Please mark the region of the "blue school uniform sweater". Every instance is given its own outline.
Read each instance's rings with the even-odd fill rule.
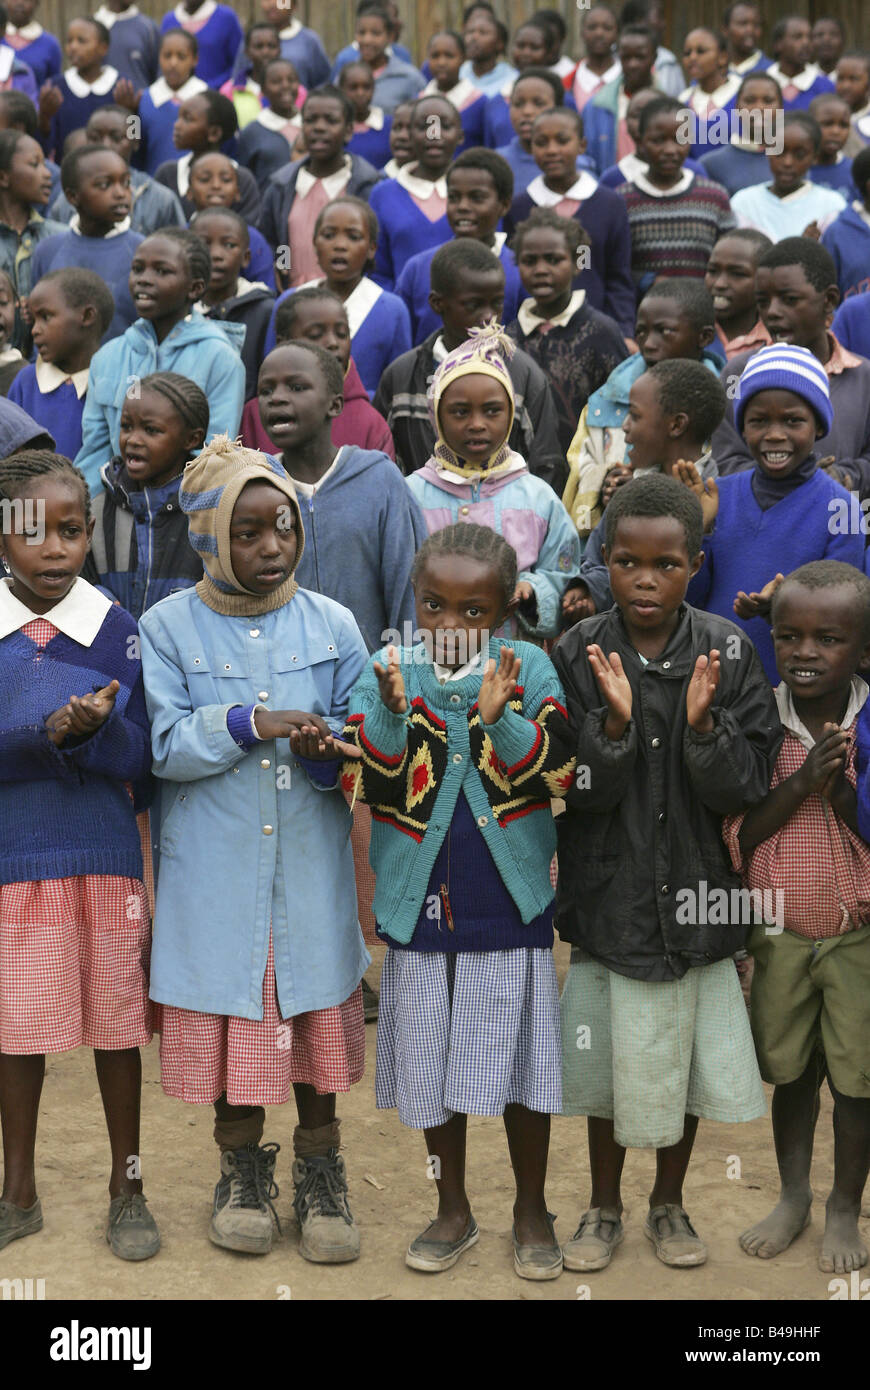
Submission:
[[[244,43],[244,34],[241,23],[232,9],[219,3],[208,20],[195,34],[200,48],[195,74],[213,88],[218,90],[231,76],[238,51]],[[173,10],[164,16],[161,25],[161,34],[181,26]]]
[[[284,136],[279,132],[270,130],[255,119],[247,124],[238,136],[238,162],[249,170],[261,187],[265,186],[273,175],[286,166],[291,157],[290,147]]]
[[[870,226],[852,206],[848,206],[826,228],[821,239],[822,245],[829,251],[835,263],[841,298],[864,293],[870,288]],[[863,349],[852,348],[866,356]]]
[[[839,500],[849,506],[849,493],[823,471],[815,471],[807,481],[787,490],[775,505],[763,510],[751,489],[754,469],[718,478],[719,508],[713,532],[704,536],[704,562],[698,574],[691,580],[686,597],[689,604],[727,618],[741,627],[753,641],[769,680],[775,685],[779,683],[769,622],[761,618],[742,619],[734,613],[733,603],[738,591],[758,592],[779,572],[785,575],[807,562],[831,558],[863,569],[865,540],[864,536],[831,534],[830,523]]]
[[[110,27],[110,45],[105,62],[116,68],[122,77],[127,77],[140,90],[149,86],[158,77],[158,55],[160,40],[160,32],[155,22],[147,15],[140,14],[127,18],[118,18]]]
[[[141,93],[139,111],[142,132],[139,159],[144,169],[150,176],[154,175],[161,164],[177,160],[179,153],[173,142],[172,134],[181,102],[176,96],[156,105],[149,87]],[[193,78],[185,86],[191,89],[191,95],[206,89],[206,84],[198,85],[199,79]]]
[[[429,304],[431,262],[439,247],[433,246],[411,257],[399,275],[395,288],[396,293],[406,304],[410,316],[413,347],[417,346],[435,330],[440,328],[441,320]],[[505,242],[497,253],[505,273],[505,296],[502,323],[511,323],[516,317],[519,305],[525,296],[513,253]]]
[[[7,394],[8,399],[18,405],[49,432],[55,439],[57,451],[71,459],[75,458],[82,445],[82,420],[85,396],[79,399],[73,384],[65,382],[52,391],[43,393],[37,381],[35,364],[28,364],[14,379]]]
[[[385,114],[382,128],[378,130],[367,128],[364,132],[355,133],[347,143],[346,150],[351,154],[357,154],[378,170],[382,170],[391,157],[389,138],[392,121],[391,116]]]
[[[91,114],[102,107],[114,103],[111,89],[102,95],[91,92],[82,98],[73,94],[67,82],[66,73],[53,80],[53,85],[59,89],[63,98],[61,106],[52,119],[49,135],[45,138],[41,134],[37,136],[46,153],[53,154],[59,164],[62,158],[64,143],[68,135],[73,131],[86,126]]]
[[[330,81],[335,82],[342,68],[350,62],[358,61],[360,57],[359,47],[355,40],[339,51],[334,61],[329,77]],[[390,43],[391,52],[402,61],[411,64],[413,60],[410,51],[402,43]]]
[[[358,372],[370,399],[374,395],[383,372],[392,361],[412,347],[411,326],[406,303],[396,294],[383,290],[351,337],[351,353]],[[275,323],[278,307],[294,290],[284,291],[276,300],[267,331],[263,351],[264,357],[276,347]]]
[[[870,289],[870,275],[864,289],[848,298],[836,311],[831,327],[833,333],[841,344],[851,352],[870,358],[870,298],[865,291]]]
[[[859,196],[852,178],[852,159],[845,157],[833,165],[813,165],[808,172],[808,178],[812,183],[838,191],[849,203]]]
[[[102,339],[103,344],[123,333],[137,318],[128,285],[130,266],[135,250],[144,239],[142,235],[130,229],[116,236],[102,237],[89,237],[69,229],[56,236],[41,242],[34,253],[33,262],[34,282],[50,271],[73,267],[89,269],[99,274],[113,295],[115,311],[111,324]]]
[[[63,63],[62,48],[55,35],[44,30],[33,42],[16,49],[16,56],[31,68],[38,87],[42,86],[44,82],[60,75]]]
[[[330,74],[330,63],[319,35],[315,30],[303,26],[296,34],[288,38],[280,34],[281,56],[293,62],[301,82],[309,91],[327,82]],[[410,61],[409,54],[406,61]]]
[[[408,192],[394,179],[387,179],[373,188],[369,197],[370,205],[378,218],[380,232],[372,277],[386,289],[393,289],[405,265],[415,254],[428,248],[436,249],[452,239],[452,231],[445,214],[432,223],[419,209]]]
[[[701,161],[703,174],[725,188],[730,198],[741,189],[769,181],[770,169],[766,155],[762,152],[755,152],[732,145],[728,145],[704,155]]]

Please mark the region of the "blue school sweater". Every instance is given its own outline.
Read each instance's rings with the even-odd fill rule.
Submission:
[[[138,14],[128,18],[117,18],[109,27],[111,39],[106,61],[117,69],[121,76],[129,78],[137,89],[147,88],[158,77],[158,55],[160,39],[160,32],[155,22],[148,15]]]
[[[842,346],[852,352],[870,358],[870,297],[863,291],[852,295],[837,309],[832,324],[832,331]],[[865,289],[870,290],[870,279]]]
[[[187,227],[187,223],[180,201],[169,189],[155,181],[141,170],[131,169],[132,208],[130,216],[131,230],[145,237],[162,228],[169,226]],[[61,190],[50,205],[52,219],[68,225],[76,213]]]
[[[738,591],[758,592],[779,572],[785,575],[807,562],[831,558],[863,569],[865,541],[864,536],[831,534],[830,524],[838,499],[849,506],[849,493],[823,471],[815,471],[807,481],[784,491],[781,501],[763,511],[751,488],[754,469],[718,478],[719,508],[713,532],[704,536],[704,562],[698,574],[691,580],[686,597],[689,604],[727,618],[742,628],[754,643],[771,684],[779,683],[769,622],[761,618],[743,620],[734,613],[733,604]]]
[[[821,242],[834,259],[837,273],[837,281],[842,298],[870,291],[870,226],[855,208],[850,205],[840,213],[822,234]],[[863,353],[864,349],[852,349]]]
[[[452,232],[445,214],[433,223],[420,211],[409,193],[394,179],[387,179],[375,186],[369,196],[370,205],[378,217],[380,232],[372,277],[386,289],[393,289],[405,264],[417,253],[431,247],[436,249],[452,239]]]
[[[412,101],[418,96],[426,84],[426,80],[421,73],[410,61],[399,58],[394,45],[393,51],[385,67],[381,68],[375,77],[374,94],[374,104],[391,113],[403,102]],[[339,74],[345,63],[338,59],[333,67],[330,79],[333,83],[337,83]],[[353,59],[358,59],[358,52]]]
[[[849,202],[858,197],[858,193],[852,178],[852,159],[845,157],[833,165],[816,165],[811,167],[808,172],[808,178],[812,183],[838,191]]]
[[[86,126],[91,114],[102,107],[113,103],[112,87],[101,95],[91,92],[83,97],[76,96],[69,87],[66,73],[53,80],[52,85],[58,88],[62,96],[62,104],[52,119],[49,135],[45,138],[41,134],[37,136],[46,153],[53,154],[59,164],[62,158],[64,143],[68,135],[73,131]],[[103,74],[109,69],[104,67]]]
[[[142,235],[129,229],[117,235],[99,238],[84,236],[71,228],[58,236],[49,238],[37,247],[33,260],[34,282],[50,271],[73,267],[89,269],[99,274],[113,295],[115,311],[111,324],[102,339],[103,344],[123,333],[137,318],[128,285],[130,267],[135,250],[144,239]]]
[[[85,402],[85,394],[80,400],[73,385],[67,381],[50,392],[42,393],[37,380],[35,364],[28,364],[14,379],[7,394],[8,398],[23,409],[52,435],[56,442],[57,451],[70,459],[74,459],[82,447],[82,419]]]
[[[766,155],[762,152],[755,152],[730,144],[706,154],[701,161],[704,175],[724,187],[730,198],[741,189],[769,181],[770,170]]]
[[[418,346],[435,330],[440,328],[441,320],[431,307],[429,301],[431,263],[439,247],[433,246],[411,257],[404,267],[396,283],[395,290],[407,306],[410,317],[413,346]],[[505,296],[502,323],[511,323],[516,317],[519,305],[525,296],[513,253],[505,241],[497,253],[505,273]]]
[[[347,143],[346,149],[349,153],[359,155],[378,170],[382,170],[391,157],[389,139],[392,122],[391,116],[384,114],[383,127],[379,130],[368,128],[363,132],[355,133]]]
[[[16,56],[30,67],[33,72],[38,87],[42,86],[44,82],[60,75],[63,62],[62,49],[55,35],[44,30],[34,41],[21,47],[15,46]]]
[[[196,75],[214,89],[219,89],[231,76],[238,51],[244,43],[244,34],[241,23],[233,10],[227,6],[218,4],[208,20],[196,33],[199,49],[199,57],[195,71]],[[174,9],[164,16],[161,25],[161,34],[182,26]]]
[[[247,124],[238,136],[238,162],[248,169],[261,187],[265,187],[271,177],[287,165],[291,158],[290,147],[284,136],[279,132],[270,130],[255,119]]]
[[[309,90],[328,82],[330,71],[330,64],[320,37],[315,30],[303,26],[291,37],[286,37],[284,32],[280,33],[281,56],[293,62],[301,82]],[[410,62],[410,54],[406,60]]]
[[[156,105],[151,88],[142,92],[138,112],[141,122],[142,134],[139,158],[146,172],[153,177],[160,165],[178,159],[179,152],[173,142],[172,133],[182,101],[206,89],[207,85],[197,77],[193,77],[179,90],[182,95],[175,95]]]

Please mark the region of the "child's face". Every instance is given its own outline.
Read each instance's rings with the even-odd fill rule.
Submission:
[[[490,634],[499,627],[505,616],[507,605],[498,572],[492,564],[467,555],[431,554],[421,569],[414,584],[417,628],[430,636],[429,649],[437,663],[450,669],[457,669],[487,647]]]
[[[106,148],[98,155],[90,156],[79,165],[78,187],[67,191],[68,200],[71,204],[87,222],[110,228],[130,215],[132,198],[129,166],[122,156]]]
[[[509,203],[500,200],[492,175],[485,170],[472,168],[452,168],[447,174],[447,206],[446,213],[449,225],[455,237],[467,236],[487,242],[491,240],[501,219],[509,209]]]
[[[803,66],[811,61],[812,53],[811,29],[808,20],[796,17],[788,19],[785,33],[780,43],[777,56],[780,62],[795,66]]]
[[[462,53],[455,40],[446,35],[438,35],[431,40],[426,53],[431,73],[441,90],[448,91],[458,83],[459,71],[463,60]]]
[[[196,66],[196,59],[188,41],[180,36],[170,33],[162,41],[159,53],[159,65],[161,73],[173,91],[178,90],[192,75]]]
[[[359,17],[356,22],[355,35],[361,58],[374,67],[383,66],[385,51],[390,41],[389,31],[383,19],[379,15],[367,14]]]
[[[845,145],[849,137],[851,129],[851,113],[848,104],[840,98],[832,97],[817,106],[815,114],[822,132],[820,154],[823,159],[834,160]]]
[[[524,235],[517,261],[517,266],[524,289],[543,308],[560,300],[569,292],[577,269],[574,258],[564,236],[553,228],[541,227],[529,231]]]
[[[133,154],[139,147],[139,141],[131,138],[127,129],[127,118],[123,113],[106,108],[94,111],[87,122],[86,133],[88,143],[102,145],[117,154],[129,165]]]
[[[796,581],[786,581],[777,597],[772,633],[778,673],[794,696],[806,701],[821,699],[838,691],[846,695],[852,678],[867,649],[863,631],[866,616],[854,588],[847,584],[828,588],[808,588]]]
[[[340,203],[324,211],[313,243],[319,264],[330,284],[335,285],[354,281],[367,272],[375,249],[371,237],[367,219],[361,209],[352,205]]]
[[[71,65],[80,73],[88,73],[100,69],[107,52],[107,47],[92,24],[84,20],[73,20],[68,27],[65,47],[66,55]]]
[[[510,98],[509,111],[511,123],[514,131],[526,149],[530,149],[531,136],[535,120],[543,113],[555,109],[555,97],[549,83],[538,77],[525,77],[515,83]]]
[[[555,110],[539,117],[535,122],[531,137],[531,152],[546,180],[563,181],[576,173],[576,160],[586,150],[586,141],[580,137],[574,120]]]
[[[786,193],[793,191],[801,184],[810,168],[815,161],[818,154],[809,131],[801,124],[793,123],[785,126],[782,135],[782,150],[778,155],[769,150],[767,157],[776,190]]]
[[[210,124],[209,107],[199,94],[182,103],[179,108],[173,128],[173,143],[176,149],[183,150],[204,151],[213,143],[219,142],[219,128]]]
[[[720,49],[712,34],[704,29],[695,29],[687,35],[684,45],[682,66],[689,82],[703,83],[721,73],[723,77],[727,67],[727,58]]]
[[[298,73],[292,63],[284,59],[280,59],[271,63],[263,76],[262,85],[264,95],[270,106],[278,115],[288,118],[295,114],[299,87]]]
[[[623,423],[626,444],[628,448],[627,464],[633,471],[660,467],[663,442],[667,439],[670,420],[662,411],[654,379],[645,372],[630,388],[628,410]]]
[[[637,146],[637,154],[648,163],[651,174],[665,180],[675,181],[679,176],[688,151],[688,146],[677,137],[683,125],[679,112],[662,112],[650,121]]]
[[[508,436],[510,425],[510,402],[505,388],[492,378],[481,374],[468,374],[451,383],[441,395],[438,411],[440,428],[444,441],[453,452],[472,465],[482,466],[501,446]]]
[[[19,29],[30,23],[36,10],[38,0],[8,0],[5,6],[9,22]]]
[[[660,94],[654,89],[644,87],[632,97],[629,103],[626,114],[626,128],[630,137],[637,146],[640,137],[639,124],[640,113],[647,104]]]
[[[269,60],[280,56],[281,48],[277,32],[273,29],[263,28],[257,28],[251,35],[246,45],[246,51],[252,65],[252,70],[255,80]]]
[[[546,35],[534,25],[526,25],[519,28],[515,34],[512,49],[512,60],[514,67],[521,71],[530,66],[542,66],[548,63],[548,45]]]
[[[781,99],[773,82],[762,74],[758,74],[750,80],[745,82],[740,99],[738,110],[742,118],[744,113],[758,112],[762,114],[766,111],[775,111],[780,109]]]
[[[268,436],[283,453],[290,453],[312,440],[342,409],[342,398],[332,396],[317,362],[311,353],[290,345],[278,346],[267,356],[260,369],[258,383],[258,402],[261,421]]]
[[[713,299],[718,320],[726,323],[754,310],[756,306],[755,294],[756,250],[750,243],[741,238],[722,237],[713,248],[705,273],[705,284]]]
[[[685,596],[689,581],[700,567],[704,555],[689,556],[684,526],[673,516],[637,517],[624,516],[618,522],[611,547],[603,550],[614,600],[620,610],[629,635],[637,634],[649,639],[672,630],[674,618]]]
[[[837,95],[846,100],[853,112],[859,110],[867,103],[870,86],[870,75],[866,64],[859,59],[843,57],[838,61],[835,77]]]
[[[346,121],[344,109],[335,98],[312,96],[306,100],[302,116],[302,126],[305,144],[310,156],[322,163],[339,157],[352,133],[350,123]]]
[[[582,35],[588,56],[597,59],[602,58],[611,52],[617,40],[618,28],[615,16],[604,6],[593,6],[585,15],[581,23]]]
[[[759,48],[761,37],[761,25],[759,12],[753,7],[748,5],[737,5],[732,11],[725,31],[725,35],[739,61],[748,57]]]
[[[190,305],[200,299],[206,288],[202,279],[192,277],[183,248],[172,239],[155,234],[146,239],[137,247],[132,260],[129,281],[130,293],[139,316],[152,322],[165,320],[180,312],[185,312]]]
[[[139,399],[130,399],[125,396],[120,419],[120,453],[130,479],[138,487],[160,487],[180,474],[190,456],[201,448],[203,441],[203,430],[189,427],[168,400],[158,392],[144,388]]]
[[[477,10],[470,15],[463,32],[468,59],[473,62],[485,62],[498,56],[501,51],[501,43],[498,30],[492,16],[487,11]]]
[[[194,225],[196,233],[207,245],[210,253],[212,269],[209,290],[226,297],[235,291],[236,284],[242,271],[250,263],[250,247],[234,219],[213,210],[199,215]]]
[[[271,594],[292,575],[298,547],[295,512],[285,493],[266,481],[252,481],[243,488],[234,507],[230,524],[230,558],[233,572],[238,582],[245,590],[260,595]]]
[[[683,357],[698,360],[704,346],[712,340],[714,327],[700,331],[690,322],[679,304],[672,300],[650,293],[641,302],[638,308],[636,321],[635,340],[647,366],[663,360]]]
[[[0,274],[0,350],[7,347],[14,332],[17,298],[7,276]]]
[[[29,297],[30,308],[33,320],[32,339],[42,361],[60,366],[65,363],[82,348],[83,339],[88,331],[94,335],[94,309],[74,308],[67,302],[58,282],[43,279],[34,286]]]
[[[463,135],[459,114],[444,99],[434,98],[420,103],[415,107],[411,122],[410,135],[412,158],[427,171],[444,170],[452,159]]]
[[[822,431],[810,406],[793,392],[779,389],[769,389],[755,394],[747,404],[743,419],[743,435],[748,448],[760,469],[770,477],[779,479],[788,477],[800,466],[811,452]]]
[[[835,284],[819,291],[810,283],[801,264],[771,268],[759,266],[756,273],[756,300],[760,316],[774,341],[811,348],[829,323],[838,302],[838,291]]]
[[[293,0],[261,0],[260,7],[264,21],[275,26],[279,29],[285,26],[292,14]]]
[[[36,140],[24,135],[17,143],[8,172],[0,173],[0,187],[5,186],[11,196],[23,204],[41,205],[47,202],[51,192],[51,174],[47,167],[43,153]]]
[[[197,210],[201,210],[208,207],[232,207],[239,197],[239,190],[237,173],[230,159],[224,155],[216,152],[200,157],[190,171],[189,182],[189,194]]]
[[[93,526],[86,523],[82,487],[70,481],[40,477],[21,492],[22,499],[33,499],[39,509],[37,531],[29,534],[12,530],[0,536],[0,552],[12,576],[11,590],[15,597],[34,613],[46,613],[66,596],[81,571],[89,547]]]
[[[337,359],[346,374],[349,362],[351,343],[348,323],[343,304],[339,300],[323,298],[324,299],[303,301],[297,308],[292,325],[292,338],[318,344]]]
[[[622,66],[624,86],[628,92],[650,85],[655,52],[650,43],[642,35],[623,35],[619,42],[619,58]]]
[[[408,103],[404,103],[395,109],[389,137],[390,152],[400,165],[407,162],[411,159],[410,131],[412,106]]]
[[[505,288],[504,271],[500,267],[480,274],[461,269],[456,273],[451,291],[446,294],[430,292],[430,304],[442,321],[451,341],[465,341],[471,327],[481,327],[493,318],[500,322],[503,311]]]
[[[367,116],[374,97],[374,79],[369,68],[360,64],[348,64],[343,68],[340,76],[339,85],[352,104],[356,120],[361,121]]]
[[[837,24],[829,18],[820,18],[814,23],[811,33],[811,44],[812,60],[828,69],[836,63],[843,49],[843,36]]]

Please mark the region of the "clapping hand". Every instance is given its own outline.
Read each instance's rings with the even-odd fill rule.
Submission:
[[[591,644],[585,649],[599,688],[608,707],[608,714],[604,724],[607,737],[615,741],[621,738],[631,717],[632,705],[632,691],[619,654],[614,652],[607,658],[598,644]]]
[[[502,644],[498,666],[492,656],[486,663],[483,680],[478,698],[478,708],[482,722],[486,724],[494,724],[502,714],[508,702],[515,694],[521,665],[521,660],[512,649]]]
[[[381,700],[393,714],[405,714],[408,708],[403,678],[398,661],[398,655],[394,646],[390,645],[387,650],[388,664],[386,668],[376,662],[372,666],[379,683]]]
[[[256,709],[253,722],[261,739],[288,738],[292,752],[298,756],[316,761],[328,761],[339,757],[358,758],[362,755],[356,746],[345,742],[333,735],[329,727],[320,716],[296,710],[271,711],[267,709]]]
[[[88,736],[97,730],[111,714],[120,685],[117,680],[112,680],[106,687],[83,697],[71,696],[69,702],[47,718],[46,723],[49,739],[59,747],[67,736]]]
[[[714,478],[703,480],[694,462],[680,459],[674,465],[673,476],[695,493],[702,507],[704,530],[705,534],[712,530],[718,512],[719,502],[718,488]]]
[[[747,594],[743,591],[738,592],[733,605],[735,614],[745,620],[755,617],[769,617],[771,602],[774,594],[784,578],[780,572],[759,591]]]
[[[589,594],[588,587],[584,581],[578,581],[569,585],[563,596],[562,603],[562,610],[565,618],[573,622],[578,622],[582,619],[594,615],[596,610],[595,603]]]
[[[697,658],[694,670],[687,689],[686,700],[687,717],[689,725],[698,733],[708,733],[713,731],[713,720],[710,710],[721,675],[720,652],[714,649],[710,652],[709,656],[701,655]]]

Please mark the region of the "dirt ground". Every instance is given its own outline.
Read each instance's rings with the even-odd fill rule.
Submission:
[[[48,1059],[37,1156],[38,1184],[45,1217],[44,1231],[0,1251],[0,1278],[44,1279],[45,1299],[446,1300],[705,1299],[828,1300],[830,1276],[817,1268],[826,1196],[832,1173],[831,1104],[825,1089],[818,1131],[814,1177],[817,1195],[812,1223],[787,1252],[769,1263],[745,1256],[737,1245],[737,1233],[770,1210],[778,1189],[769,1118],[734,1127],[702,1122],[685,1193],[686,1207],[709,1248],[709,1262],[700,1269],[670,1270],[657,1261],[642,1229],[652,1170],[652,1154],[638,1151],[628,1156],[625,1173],[626,1237],[608,1270],[584,1276],[568,1272],[545,1285],[518,1280],[513,1271],[510,1234],[513,1189],[504,1131],[499,1119],[469,1120],[468,1186],[482,1238],[451,1271],[433,1277],[407,1269],[403,1256],[408,1243],[435,1214],[434,1184],[427,1180],[423,1135],[402,1128],[394,1112],[376,1112],[373,1097],[375,1025],[367,1026],[367,1076],[339,1105],[353,1211],[361,1231],[362,1257],[355,1264],[335,1267],[311,1265],[299,1256],[291,1202],[293,1104],[270,1110],[264,1138],[282,1144],[275,1175],[281,1191],[276,1206],[283,1229],[268,1257],[239,1256],[212,1246],[207,1238],[214,1184],[219,1174],[210,1107],[185,1105],[162,1095],[156,1041],[144,1052],[143,1165],[147,1196],[162,1231],[163,1249],[153,1260],[133,1266],[114,1259],[105,1241],[107,1142],[91,1054],[84,1050]],[[569,1239],[588,1199],[588,1166],[584,1120],[556,1117],[553,1123],[548,1196],[561,1238]],[[384,949],[377,945],[369,978],[376,983]],[[561,978],[567,968],[568,950],[559,944],[556,955]]]

